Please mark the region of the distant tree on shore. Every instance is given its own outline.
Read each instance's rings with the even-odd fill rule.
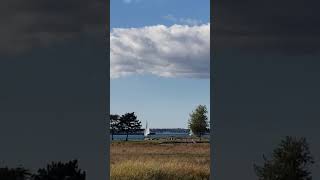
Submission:
[[[110,130],[112,138],[113,141],[114,138],[113,137],[114,133],[118,131],[120,127],[119,126],[119,122],[120,116],[116,114],[111,114],[110,117]]]
[[[207,113],[208,113],[207,109],[205,105],[198,105],[194,111],[190,114],[190,118],[188,122],[188,125],[193,134],[199,137],[201,142],[201,137],[207,130],[208,132],[208,125],[209,127]]]
[[[258,166],[254,163],[254,169],[256,174],[260,180],[312,180],[311,171],[311,166],[315,163],[309,149],[309,146],[305,138],[299,138],[291,137],[287,136],[284,140],[282,140],[279,146],[273,151],[271,159],[269,160],[263,155],[264,162],[264,166]]]
[[[120,117],[118,126],[119,130],[125,132],[126,134],[126,141],[128,141],[128,137],[129,133],[131,133],[135,132],[139,130],[141,130],[142,125],[141,124],[140,120],[138,120],[136,115],[135,115],[133,111],[132,113],[127,113],[123,115]]]

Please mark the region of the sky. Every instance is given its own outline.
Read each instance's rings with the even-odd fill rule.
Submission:
[[[187,0],[183,3],[179,0],[111,0],[110,35],[110,45],[111,49],[110,54],[111,75],[110,88],[110,103],[111,113],[122,115],[127,112],[135,112],[138,118],[142,123],[144,128],[147,120],[150,128],[186,128],[190,113],[200,104],[206,105],[209,112],[210,106],[210,62],[209,58],[210,54],[210,4],[209,0],[201,0],[196,2],[192,0]]]

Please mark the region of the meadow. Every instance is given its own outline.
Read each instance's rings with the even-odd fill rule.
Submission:
[[[116,141],[111,143],[111,152],[110,156],[111,160],[111,180],[205,180],[209,179],[210,171],[210,143],[166,143],[158,141],[141,141],[137,142],[131,141],[123,142],[125,141]]]

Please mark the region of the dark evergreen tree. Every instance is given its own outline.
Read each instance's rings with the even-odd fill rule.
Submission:
[[[0,180],[26,180],[30,179],[31,174],[29,170],[26,169],[21,167],[17,168],[13,168],[3,167],[5,168],[0,168]]]
[[[269,161],[264,155],[263,157],[264,161],[264,165],[260,166],[254,165],[254,169],[256,174],[260,180],[312,180],[311,171],[311,167],[314,161],[309,149],[309,146],[305,138],[290,137],[289,136],[282,140],[279,146],[272,152],[272,157]]]
[[[114,133],[115,133],[120,130],[119,124],[120,120],[119,122],[120,116],[116,114],[111,114],[110,117],[110,132],[112,137],[112,141],[114,139],[113,137]]]
[[[128,137],[129,133],[133,133],[141,129],[142,126],[140,121],[138,120],[136,115],[135,115],[133,111],[132,113],[127,113],[121,116],[119,120],[119,126],[118,126],[120,130],[126,133],[126,141],[128,141]]]
[[[50,164],[48,164],[46,168],[40,169],[38,171],[33,177],[34,180],[85,180],[86,174],[85,172],[78,168],[78,162],[77,160],[73,160],[66,163],[59,162],[57,163],[53,162]]]

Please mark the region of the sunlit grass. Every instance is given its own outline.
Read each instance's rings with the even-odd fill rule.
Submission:
[[[111,145],[111,179],[114,180],[184,180],[202,180],[209,179],[210,171],[210,147],[208,143],[186,144],[161,144],[152,141],[150,142],[113,142]]]

